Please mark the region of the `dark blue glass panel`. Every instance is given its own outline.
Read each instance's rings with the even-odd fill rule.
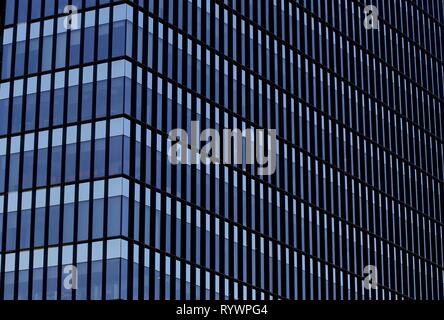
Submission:
[[[37,186],[42,186],[46,185],[47,177],[47,164],[48,158],[47,153],[48,155],[48,150],[46,149],[42,149],[38,151],[38,155],[37,174]]]
[[[104,200],[94,200],[94,206],[93,221],[92,226],[93,224],[93,238],[96,239],[101,238],[103,237],[104,217],[103,212],[104,204]]]
[[[100,177],[104,176],[105,172],[105,155],[106,143],[105,139],[100,139],[102,140],[97,140],[95,143],[95,147],[94,168],[94,177]]]
[[[3,50],[2,55],[3,55],[2,62],[2,79],[7,79],[11,77],[11,73],[12,55],[12,46],[13,45],[9,44],[3,46]]]
[[[50,207],[49,222],[49,244],[51,245],[59,243],[59,231],[60,211],[60,206],[52,206],[54,207]]]
[[[31,212],[30,210],[26,210],[21,212],[21,219],[20,240],[20,246],[22,249],[29,248],[30,244],[31,224]]]
[[[21,131],[22,117],[22,101],[23,97],[17,97],[13,99],[12,119],[12,130],[10,130],[14,133]]]
[[[122,203],[122,198],[120,197],[116,197],[109,199],[108,223],[108,236],[111,237],[121,235],[121,225]]]
[[[78,219],[78,236],[77,234],[78,241],[83,241],[88,239],[89,225],[89,202],[81,202],[80,204],[79,202]]]
[[[45,91],[40,94],[40,107],[39,124],[39,128],[47,128],[49,125],[50,105],[50,93],[49,91]]]
[[[23,189],[28,189],[32,187],[33,177],[33,169],[34,155],[34,151],[29,151],[24,153],[23,172]]]
[[[7,133],[8,127],[8,122],[9,116],[8,118],[9,110],[9,100],[7,99],[3,99],[5,100],[0,100],[0,114],[2,115],[0,118],[0,135],[4,135]]]
[[[64,206],[63,221],[63,242],[65,243],[69,243],[73,241],[74,231],[74,204],[70,203],[72,204],[67,204]]]
[[[65,182],[71,182],[75,180],[76,171],[77,163],[76,154],[77,154],[76,150],[77,146],[76,144],[71,144],[67,146],[66,145],[66,149],[65,170]]]
[[[16,246],[17,228],[17,212],[9,212],[7,215],[7,223],[6,246],[6,250],[16,250]]]
[[[35,128],[36,114],[36,102],[37,98],[36,94],[32,94],[27,96],[26,111],[25,118],[26,116],[25,129],[28,130],[32,130]]]
[[[15,65],[15,76],[21,76],[24,74],[25,58],[25,54],[26,42],[22,41],[17,43],[16,44],[16,53],[15,58],[16,56]]]
[[[84,63],[92,62],[94,59],[95,41],[95,29],[94,27],[90,27],[85,29],[84,40]]]
[[[90,177],[90,167],[91,147],[91,142],[82,142],[80,146],[80,150],[79,175],[79,179],[86,179]]]
[[[34,244],[37,247],[42,246],[44,243],[45,229],[45,208],[40,208],[36,209],[35,217],[35,221]]]
[[[20,154],[13,154],[10,156],[9,171],[9,191],[17,191],[19,186],[19,180],[20,158]]]
[[[51,183],[54,184],[58,184],[61,182],[61,178],[62,160],[62,148],[61,146],[57,146],[52,149],[51,174]]]
[[[53,120],[53,125],[59,125],[63,123],[64,111],[64,89],[58,89],[54,91],[54,99]]]
[[[5,23],[6,25],[14,23],[15,7],[16,0],[6,0],[6,4],[5,19]]]

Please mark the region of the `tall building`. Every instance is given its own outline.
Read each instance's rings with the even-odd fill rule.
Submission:
[[[0,136],[0,299],[298,299],[444,299],[444,108],[444,0],[332,0],[143,0],[125,1],[95,0],[3,0],[1,5]],[[170,162],[171,131],[180,128],[191,134],[192,120],[203,129],[256,129],[277,130],[276,170],[267,176],[258,174],[258,163],[246,164],[246,138],[233,147],[232,156],[240,155],[244,164],[192,164],[188,160],[178,165]]]

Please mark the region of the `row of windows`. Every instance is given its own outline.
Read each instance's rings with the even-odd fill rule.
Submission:
[[[26,39],[28,24],[24,23],[12,28],[5,29],[3,40],[3,50],[2,79],[7,79],[14,75],[16,77],[33,74],[40,70],[46,71],[67,66],[75,66],[79,64],[81,53],[83,57],[83,63],[89,63],[95,60],[94,56],[96,43],[101,43],[97,48],[97,60],[108,58],[108,44],[110,40],[110,27],[113,35],[112,42],[111,57],[117,57],[125,55],[131,56],[132,26],[132,8],[126,5],[114,6],[113,20],[110,24],[110,8],[105,8],[95,11],[89,11],[83,15],[79,15],[79,27],[84,16],[84,28],[74,28],[69,33],[64,25],[66,18],[50,19],[43,22],[36,22],[29,25],[30,32],[29,39]],[[99,16],[98,24],[98,41],[94,40],[96,32],[95,19],[96,12]],[[13,44],[15,44],[15,56],[13,60]],[[16,31],[16,41],[14,41],[14,31]],[[85,44],[82,51],[81,43]],[[29,46],[26,51],[26,46],[29,41]],[[15,61],[14,66],[11,64]]]
[[[6,139],[0,139],[0,166],[2,170],[0,174],[0,193],[7,191],[12,192],[21,189],[28,189],[34,186],[40,187],[49,184],[54,185],[63,182],[70,182],[80,179],[86,179],[92,176],[96,178],[105,176],[105,169],[107,168],[107,174],[113,175],[118,174],[129,174],[130,158],[129,150],[130,146],[129,134],[123,132],[123,119],[110,120],[110,134],[106,135],[106,122],[102,121],[95,124],[95,138],[91,140],[91,124],[82,125],[78,135],[76,126],[67,127],[64,135],[64,129],[56,129],[50,132],[52,144],[49,146],[48,131],[41,131],[38,136],[38,148],[34,149],[34,134],[25,135],[23,153],[20,153],[21,143],[20,137],[15,137],[11,139],[9,162],[7,162],[6,145]],[[93,168],[91,162],[91,154],[93,154]],[[4,183],[8,177],[8,186]],[[107,145],[106,136],[110,138]]]
[[[5,15],[4,19],[5,25],[17,24],[29,21],[29,16],[31,20],[63,13],[66,6],[70,4],[81,10],[81,9],[109,3],[114,1],[106,0],[98,0],[100,1],[92,0],[58,0],[58,6],[56,6],[57,1],[49,0],[5,0]],[[15,10],[17,10],[17,16],[15,16]],[[83,3],[85,3],[85,7],[83,7]]]
[[[0,112],[5,116],[0,118],[0,136],[9,132],[14,133],[33,130],[37,128],[47,128],[50,124],[54,126],[73,122],[91,120],[93,116],[93,107],[95,103],[95,118],[101,118],[108,114],[107,107],[109,98],[110,115],[129,114],[131,109],[131,64],[123,59],[109,63],[104,63],[93,66],[72,69],[68,71],[61,71],[54,74],[47,74],[22,80],[17,80],[12,83],[8,82],[2,83],[0,89]],[[111,79],[111,93],[108,95],[108,79]],[[12,118],[9,131],[8,126],[10,112]],[[67,104],[65,105],[65,96],[67,96]],[[24,123],[21,118],[25,116]]]
[[[333,291],[333,297],[350,299],[350,292],[343,294],[342,289],[355,290],[354,294],[365,296],[361,283],[361,279],[331,267],[301,256],[297,253],[291,254],[286,250],[286,258],[282,261],[280,247],[276,247],[278,253],[277,266],[272,262],[273,255],[269,256],[270,260],[261,255],[261,269],[252,266],[254,282],[258,276],[264,282],[264,273],[255,275],[255,271],[267,269],[271,272],[277,267],[278,280],[275,284],[273,277],[268,279],[269,284],[263,285],[271,290],[276,285],[280,296],[290,297],[290,289],[294,285],[289,282],[294,280],[295,296],[304,299],[320,299],[323,285],[328,288],[327,293]],[[18,292],[20,298],[24,299],[27,294],[28,271],[34,272],[33,278],[33,299],[42,299],[42,267],[47,268],[48,294],[47,298],[55,299],[57,295],[56,271],[59,261],[58,247],[49,247],[47,251],[47,259],[44,260],[45,249],[33,250],[32,265],[30,258],[30,251],[5,254],[5,299],[12,299],[14,295],[14,272],[19,272]],[[205,273],[206,293],[205,297],[209,299],[210,289],[210,276],[215,276],[199,266],[191,269],[189,264],[185,264],[185,270],[181,270],[182,261],[163,254],[155,253],[154,257],[154,263],[150,264],[150,249],[144,249],[144,261],[145,267],[156,268],[156,281],[149,281],[149,272],[144,272],[145,280],[139,281],[137,272],[134,272],[133,286],[134,297],[137,298],[137,286],[144,285],[144,295],[146,299],[150,293],[149,286],[155,286],[154,298],[159,299],[160,285],[160,265],[164,264],[165,272],[163,276],[169,278],[170,274],[175,274],[180,288],[180,282],[183,274],[187,284],[196,283],[199,288],[201,281],[199,273],[202,269]],[[80,244],[76,246],[76,255],[72,245],[62,246],[61,261],[61,267],[75,263],[79,271],[78,288],[75,294],[78,299],[86,299],[85,293],[88,287],[85,271],[88,260],[88,250],[91,250],[91,264],[103,260],[103,241],[88,244]],[[127,298],[126,287],[113,288],[112,293],[108,291],[109,280],[126,283],[128,276],[126,272],[120,274],[108,266],[106,275],[107,283],[106,299]],[[108,240],[106,251],[106,260],[119,259],[128,260],[128,242],[120,240]],[[237,280],[234,287],[234,292],[230,294],[230,286],[225,282],[225,296],[238,299]],[[135,271],[138,270],[139,256],[139,247],[135,243],[133,258]],[[62,299],[71,299],[72,291],[62,288]],[[216,275],[216,294],[220,294],[218,279],[220,275]],[[100,291],[92,294],[94,299],[101,299]],[[170,285],[166,284],[165,288],[167,292],[165,298],[169,298]],[[388,293],[391,297],[392,292],[386,292],[385,288],[381,288],[382,296]],[[93,280],[90,286],[97,290],[96,286],[101,280],[97,283]],[[190,273],[192,269],[196,271],[195,279]],[[190,292],[186,292],[186,299],[190,299]],[[269,243],[270,249],[274,252],[273,245]],[[180,289],[176,293],[176,298],[180,295]],[[254,284],[250,289],[257,290]],[[287,289],[282,288],[285,281]],[[429,282],[432,287],[436,284]],[[102,270],[92,267],[93,270]],[[254,250],[252,258],[254,263]],[[62,286],[64,281],[59,281]],[[176,270],[172,270],[175,264]],[[301,288],[301,282],[303,290],[295,288]],[[246,290],[243,297],[246,298]],[[264,291],[261,295],[263,300]],[[318,277],[313,276],[318,273]],[[429,294],[425,292],[420,294]]]
[[[139,270],[139,246],[134,245],[134,262],[131,266],[128,262],[128,255],[129,245],[127,241],[117,239],[106,241],[106,255],[103,241],[99,241],[88,244],[81,244],[75,246],[52,247],[47,250],[47,261],[44,260],[45,249],[33,250],[32,265],[30,258],[30,251],[8,254],[5,258],[5,293],[3,299],[14,299],[14,273],[18,272],[17,293],[17,299],[28,299],[28,288],[32,283],[32,300],[41,300],[43,297],[50,300],[58,298],[58,286],[61,292],[59,298],[65,300],[84,300],[88,298],[95,299],[128,299],[128,269]],[[268,299],[273,296],[263,291],[215,274],[146,248],[143,249],[144,267],[143,278],[139,280],[139,274],[135,272],[131,282],[134,300],[138,298],[138,287],[143,286],[143,298],[147,300],[151,294],[153,299],[159,299],[163,290],[164,299],[176,298],[191,299],[199,299],[201,294],[205,299],[210,299],[210,286],[216,284],[214,292],[216,299],[238,298],[249,290],[254,299]],[[78,279],[77,283],[78,289],[74,292],[64,287],[65,273],[59,279],[57,271],[73,264],[74,259],[76,263]],[[102,293],[102,263],[106,263],[106,291]],[[88,264],[91,264],[91,282],[88,288]],[[219,281],[223,282],[225,289],[222,296]],[[47,274],[45,278],[42,266],[47,266]],[[204,286],[200,287],[201,274],[204,278]],[[46,282],[47,291],[43,292],[43,282]],[[14,272],[16,260],[19,265],[18,270]],[[60,264],[58,257],[60,249],[62,258]],[[88,260],[88,251],[91,251],[91,260]],[[32,282],[27,281],[32,276]],[[230,294],[230,284],[233,290]],[[171,278],[176,279],[172,284]],[[160,265],[164,265],[163,272]],[[173,286],[175,291],[170,292]],[[149,271],[154,269],[154,274]]]
[[[108,193],[108,209],[105,213],[105,202],[104,198],[105,192],[105,182],[101,180],[95,181],[93,186],[89,183],[80,184],[76,192],[76,185],[68,185],[64,188],[54,187],[48,190],[42,189],[36,190],[34,206],[32,192],[12,193],[8,194],[8,205],[5,224],[6,241],[4,251],[12,251],[34,247],[40,247],[44,245],[54,245],[60,243],[70,243],[74,241],[74,234],[76,241],[84,241],[90,239],[99,239],[104,237],[105,224],[108,236],[128,236],[128,191],[126,187],[129,181],[117,178],[107,181]],[[92,202],[92,211],[89,210],[90,191],[93,191]],[[0,233],[2,236],[3,215],[0,213]],[[21,198],[21,205],[17,211],[19,194]],[[45,240],[45,226],[48,226],[47,240]],[[47,194],[50,200],[46,204]],[[92,229],[90,236],[89,231],[90,224]],[[50,213],[46,216],[47,208]],[[59,229],[61,221],[63,226]]]

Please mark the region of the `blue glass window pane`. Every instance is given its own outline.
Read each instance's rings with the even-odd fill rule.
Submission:
[[[96,261],[92,263],[92,267],[91,286],[91,299],[95,300],[99,300],[102,299],[102,274],[103,276],[102,267],[102,262],[100,261]]]
[[[121,214],[122,212],[121,197],[116,197],[109,199],[108,225],[108,236],[112,237],[115,236],[121,235]]]
[[[68,116],[68,122],[76,122],[78,117],[78,91],[79,87],[77,86],[73,86],[75,87],[70,87],[68,90],[68,113],[67,118]]]
[[[107,99],[108,101],[107,94],[107,82],[108,81],[105,80],[97,82],[97,88],[96,109],[96,117],[99,118],[105,116],[107,111]]]
[[[78,10],[83,8],[82,1],[83,0],[72,0],[72,5],[78,9]]]
[[[33,177],[33,169],[34,153],[33,151],[29,151],[24,153],[23,174],[23,187],[24,189],[28,189],[32,187]]]
[[[95,239],[104,237],[103,236],[103,228],[104,224],[103,209],[104,201],[102,200],[94,200],[94,204],[93,223],[93,238]]]
[[[3,240],[3,215],[4,214],[0,213],[0,236]],[[1,242],[0,245],[0,251],[2,251],[3,247],[2,249],[3,244]]]
[[[124,112],[129,115],[131,115],[131,105],[132,107],[131,98],[131,94],[132,90],[131,89],[132,85],[131,84],[131,80],[125,77],[125,82],[124,99],[125,107]]]
[[[63,242],[65,243],[69,243],[73,241],[74,227],[74,204],[67,204],[64,206],[63,227]]]
[[[41,268],[37,269],[34,269],[33,274],[33,280],[32,299],[35,300],[40,300],[42,299],[43,285],[43,269]]]
[[[55,2],[53,1],[45,1],[45,16],[49,16],[54,14],[55,4]]]
[[[7,215],[7,223],[6,246],[6,250],[14,250],[16,249],[17,225],[17,212],[9,212]]]
[[[57,39],[56,62],[56,68],[61,68],[66,66],[66,51],[67,35],[64,31],[64,33],[60,33],[57,35]]]
[[[125,197],[123,197],[122,200],[122,213],[121,211],[122,217],[122,229],[121,234],[125,236],[128,236],[128,232],[129,224],[128,226],[129,220],[129,199]]]
[[[107,261],[106,287],[106,299],[110,300],[114,300],[119,299],[120,295],[120,259],[115,259]]]
[[[98,59],[101,60],[106,59],[108,56],[108,51],[109,31],[109,24],[107,24],[99,26],[99,33],[98,42],[96,43],[100,43],[100,46],[98,46]]]
[[[89,223],[89,202],[81,202],[80,204],[79,202],[78,221],[78,241],[83,241],[88,239]]]
[[[18,23],[27,21],[28,5],[28,0],[19,0],[18,18]]]
[[[124,100],[125,95],[124,89],[125,84],[124,79],[126,78],[118,78],[116,79],[112,79],[111,98],[111,115],[123,114]]]
[[[64,89],[58,89],[54,91],[54,106],[53,115],[54,113],[53,120],[53,124],[55,125],[59,125],[63,123],[64,103]]]
[[[94,42],[95,34],[95,29],[94,27],[90,27],[85,29],[84,40],[84,62],[86,63],[91,62],[94,60],[95,40]]]
[[[32,0],[31,17],[31,19],[36,19],[41,17],[41,13],[42,1],[40,0]]]
[[[125,41],[126,29],[126,25],[125,21],[118,21],[113,24],[113,30],[112,55],[113,57],[122,56],[125,54]]]
[[[26,121],[25,126],[26,124],[26,130],[32,130],[35,128],[36,114],[36,98],[37,100],[36,94],[30,94],[32,95],[28,95],[27,99],[26,108]]]
[[[6,167],[6,156],[0,156],[0,193],[4,193],[5,191],[5,185]]]
[[[23,40],[22,42],[18,42],[16,45],[16,50],[15,71],[15,75],[17,76],[21,76],[24,74],[25,58],[25,46],[26,44]]]
[[[106,143],[105,139],[102,139],[95,142],[95,150],[94,171],[94,176],[96,177],[100,177],[104,176],[105,172],[105,155]]]
[[[18,296],[18,300],[24,300],[28,299],[28,289],[29,271],[27,270],[21,270],[23,271],[19,271],[19,279]]]
[[[81,107],[82,115],[82,120],[90,120],[92,117],[92,108],[93,90],[93,86],[90,82],[90,84],[87,84],[83,85],[82,92],[82,109]]]
[[[123,148],[123,138],[121,137],[114,137],[110,139],[110,155],[109,174],[111,175],[120,174],[122,173],[122,169],[123,155],[122,156]]]
[[[48,267],[47,278],[47,299],[50,300],[56,300],[57,298],[57,272],[58,268],[56,267],[50,267],[49,269]]]
[[[65,170],[65,180],[66,182],[70,182],[75,180],[76,168],[77,161],[76,160],[76,149],[77,145],[75,144],[71,144],[67,146],[66,145],[66,149]]]
[[[42,186],[46,185],[47,175],[46,177],[47,167],[47,158],[48,150],[46,149],[42,149],[38,151],[38,155],[37,176],[37,186]]]
[[[15,273],[13,272],[7,272],[6,274],[5,272],[4,293],[4,300],[13,300],[14,296],[14,285]]]
[[[129,175],[130,173],[130,154],[131,156],[130,149],[130,140],[128,137],[124,137],[123,154],[123,173]]]
[[[42,69],[43,71],[47,71],[51,69],[52,63],[52,51],[53,53],[52,44],[52,36],[45,36],[43,40],[43,44],[42,63]]]
[[[77,266],[78,284],[78,288],[76,291],[76,299],[79,300],[86,300],[87,298],[87,287],[88,289],[87,283],[87,279],[88,279],[87,275],[88,267],[87,263],[82,263],[78,265]]]
[[[3,51],[2,56],[3,54],[2,65],[2,79],[7,79],[11,77],[11,73],[12,53],[12,45],[10,44],[3,46]]]
[[[51,183],[54,184],[59,184],[61,181],[62,158],[62,146],[58,146],[53,148],[52,152],[52,156],[51,167],[52,165],[51,172]]]
[[[78,65],[79,64],[80,54],[80,30],[76,30],[71,32],[70,47],[70,66]]]
[[[20,154],[12,154],[10,158],[9,171],[9,191],[17,191],[18,189],[19,179],[20,159]]]
[[[69,1],[67,0],[59,0],[58,5],[58,13],[63,13],[66,6],[68,5]]]
[[[51,245],[59,243],[59,227],[60,211],[60,207],[58,206],[52,206],[54,207],[50,207],[49,220],[49,244]]]
[[[5,19],[5,23],[6,25],[14,23],[15,7],[16,0],[6,0],[6,4]]]
[[[35,222],[34,243],[36,247],[43,246],[44,242],[45,228],[45,208],[37,208],[36,211],[35,218]]]
[[[31,222],[31,210],[27,210],[22,212],[21,216],[21,220],[20,241],[20,245],[22,249],[27,248],[29,248],[30,244],[30,240]]]
[[[96,0],[86,0],[85,7],[86,8],[94,6],[97,4]]]
[[[4,135],[7,133],[8,127],[8,122],[9,104],[9,100],[7,99],[3,99],[5,100],[0,100],[0,114],[2,115],[0,118],[0,135]]]
[[[50,103],[50,91],[46,91],[41,93],[40,98],[40,107],[39,124],[39,128],[45,128],[49,126]]]
[[[17,97],[13,99],[12,121],[12,131],[13,133],[21,131],[22,113],[22,97]]]
[[[79,172],[79,179],[86,179],[90,177],[90,164],[91,146],[91,142],[82,142],[80,148],[80,160],[79,167],[80,165]]]

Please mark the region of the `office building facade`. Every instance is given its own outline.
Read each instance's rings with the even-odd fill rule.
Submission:
[[[388,0],[336,0],[332,1],[274,0],[8,0],[1,1],[0,154],[0,299],[70,300],[99,299],[277,300],[444,299],[443,187],[444,173],[444,1]],[[191,121],[198,121],[203,129],[273,129],[277,131],[276,170],[272,175],[258,175],[257,165],[213,164],[172,164],[168,157],[170,131],[179,128],[191,133]]]

